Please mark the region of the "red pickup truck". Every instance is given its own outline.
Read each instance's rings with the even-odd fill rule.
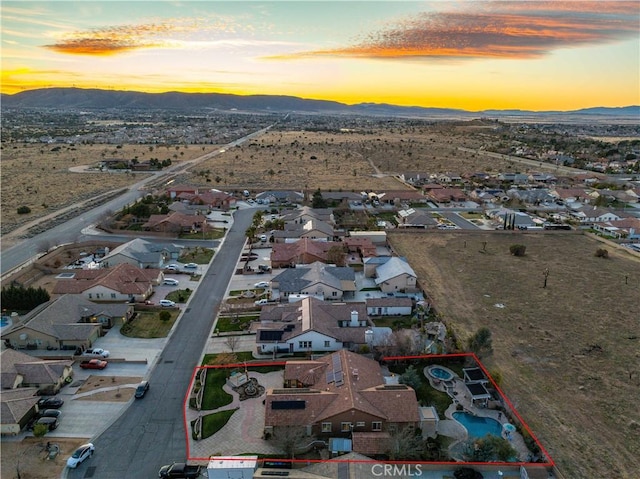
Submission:
[[[90,360],[85,360],[80,363],[80,368],[85,369],[104,369],[108,364],[108,362],[106,361],[101,360],[97,359],[92,359]]]

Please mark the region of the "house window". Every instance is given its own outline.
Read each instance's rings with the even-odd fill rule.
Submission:
[[[324,347],[326,348],[330,347],[330,341],[324,341]]]
[[[92,299],[92,293],[88,293],[88,298],[91,299]]]
[[[389,424],[388,427],[388,431],[391,433],[395,433],[397,430],[397,425],[395,424]]]
[[[356,427],[365,427],[365,423],[364,421],[360,421],[356,423]]]
[[[348,422],[342,422],[341,425],[341,432],[349,432],[351,431],[352,423]]]
[[[382,422],[380,421],[373,421],[372,424],[372,431],[382,431]]]
[[[322,425],[322,432],[325,433],[330,433],[332,430],[332,423],[330,422],[323,422]]]
[[[116,297],[116,293],[111,293],[111,298],[115,299]]]
[[[299,348],[302,349],[311,349],[312,347],[312,341],[299,341]]]
[[[337,291],[333,291],[332,294],[333,297],[337,297],[338,296],[338,292]]]

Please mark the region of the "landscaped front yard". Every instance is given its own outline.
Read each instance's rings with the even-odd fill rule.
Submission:
[[[157,338],[166,337],[178,316],[179,311],[171,309],[164,309],[160,310],[137,311],[135,318],[122,326],[120,331],[124,336],[136,338]],[[170,313],[170,319],[166,321],[160,320],[160,312]]]

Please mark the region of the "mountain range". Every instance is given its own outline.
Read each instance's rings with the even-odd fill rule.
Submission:
[[[0,95],[0,100],[3,108],[99,109],[170,109],[183,110],[212,109],[224,111],[275,112],[291,112],[325,114],[345,114],[428,118],[433,117],[476,118],[480,116],[503,117],[575,116],[635,118],[640,120],[640,105],[622,107],[597,107],[568,111],[489,110],[476,111],[442,108],[432,108],[372,103],[363,103],[351,105],[333,101],[305,99],[292,96],[258,95],[243,96],[239,95],[214,93],[184,93],[180,92],[150,93],[130,91],[70,88],[46,88],[26,91],[10,95],[4,94]]]

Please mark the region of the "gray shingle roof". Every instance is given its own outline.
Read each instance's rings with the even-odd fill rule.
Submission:
[[[391,257],[387,262],[381,265],[376,268],[376,278],[375,280],[376,284],[380,284],[384,282],[397,277],[403,274],[414,277],[416,277],[415,273],[408,263],[404,260],[398,257]]]

